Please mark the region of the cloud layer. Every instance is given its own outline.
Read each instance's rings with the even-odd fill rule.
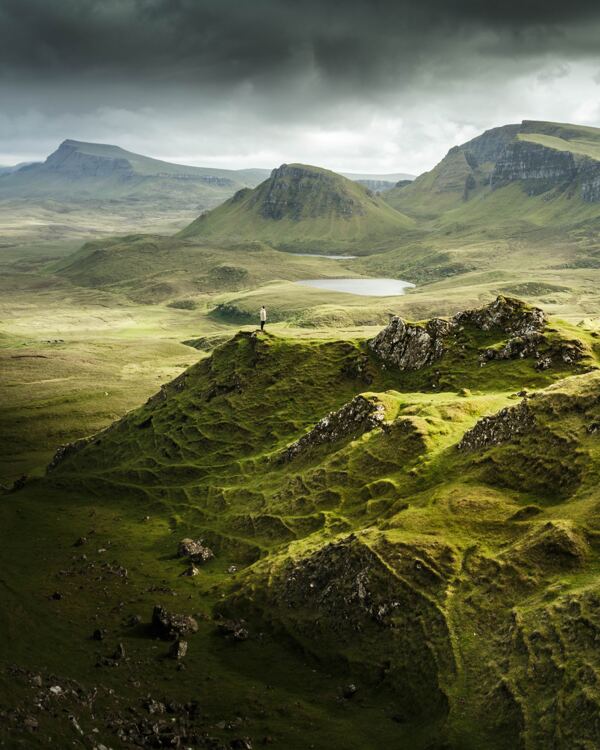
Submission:
[[[60,0],[0,0],[0,162],[43,156],[65,137],[107,141],[168,158],[227,166],[268,166],[293,158],[356,171],[420,171],[432,165],[452,144],[473,136],[483,128],[528,117],[600,124],[598,101],[600,62],[597,50],[600,8],[587,0],[484,3],[479,0],[302,0]]]

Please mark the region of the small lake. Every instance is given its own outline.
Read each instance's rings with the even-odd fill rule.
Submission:
[[[289,255],[308,257],[313,257],[326,258],[334,260],[339,260],[354,259],[358,257],[354,255],[331,255],[316,253],[310,253],[290,252]]]
[[[357,295],[370,296],[396,296],[404,294],[406,289],[413,288],[415,285],[409,282],[401,280],[386,278],[334,278],[328,279],[301,280],[296,283],[306,286],[332,291],[348,293]]]

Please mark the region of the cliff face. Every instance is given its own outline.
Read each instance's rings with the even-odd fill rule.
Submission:
[[[332,213],[341,217],[365,215],[364,206],[346,187],[344,182],[338,176],[320,169],[308,168],[301,165],[290,165],[284,164],[278,168],[274,169],[269,180],[258,190],[253,198],[253,203],[259,207],[262,218],[278,220],[285,218],[296,220],[304,218],[315,218]]]
[[[467,160],[471,161],[475,160],[477,165],[489,162],[496,162],[500,157],[505,148],[515,137],[519,131],[521,126],[517,124],[511,124],[504,126],[490,129],[486,131],[481,135],[464,144],[458,148],[465,153]]]
[[[567,151],[559,151],[526,141],[516,140],[506,146],[495,165],[490,182],[493,187],[517,180],[542,180],[554,183],[569,182],[577,176],[577,168],[573,154]]]
[[[398,210],[429,215],[436,209],[444,211],[483,192],[501,188],[515,182],[521,183],[525,193],[534,196],[554,190],[590,203],[600,202],[600,129],[535,121],[524,121],[520,124],[513,124],[491,129],[464,144],[453,147],[434,169],[420,176],[410,185],[392,191],[385,199]],[[431,197],[437,202],[433,206],[427,202]]]

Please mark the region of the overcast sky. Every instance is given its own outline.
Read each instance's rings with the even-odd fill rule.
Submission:
[[[0,0],[0,164],[45,158],[65,138],[113,143],[144,154],[192,164],[228,167],[272,167],[284,161],[303,161],[342,171],[418,173],[433,166],[449,148],[490,127],[526,119],[542,119],[600,125],[600,2],[584,0],[502,0],[249,0]]]

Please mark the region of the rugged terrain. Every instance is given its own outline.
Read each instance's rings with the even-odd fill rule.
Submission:
[[[411,227],[413,222],[390,208],[383,200],[367,188],[328,170],[301,164],[285,164],[274,170],[269,178],[254,190],[241,190],[220,207],[200,217],[182,232],[181,236],[222,242],[261,241],[279,249],[337,253],[352,248],[361,252],[371,252],[384,241],[397,236]]]
[[[0,631],[6,650],[4,680],[15,687],[3,700],[0,735],[8,747],[76,742],[80,747],[190,746],[220,748],[276,747],[547,748],[593,748],[600,740],[597,641],[599,627],[597,483],[600,388],[597,338],[510,298],[500,297],[491,304],[441,320],[414,322],[397,319],[369,339],[301,339],[249,332],[237,334],[163,388],[141,406],[90,439],[60,448],[45,477],[4,496],[0,506],[7,542],[0,552],[6,605],[0,617]],[[35,554],[22,556],[24,538]]]

